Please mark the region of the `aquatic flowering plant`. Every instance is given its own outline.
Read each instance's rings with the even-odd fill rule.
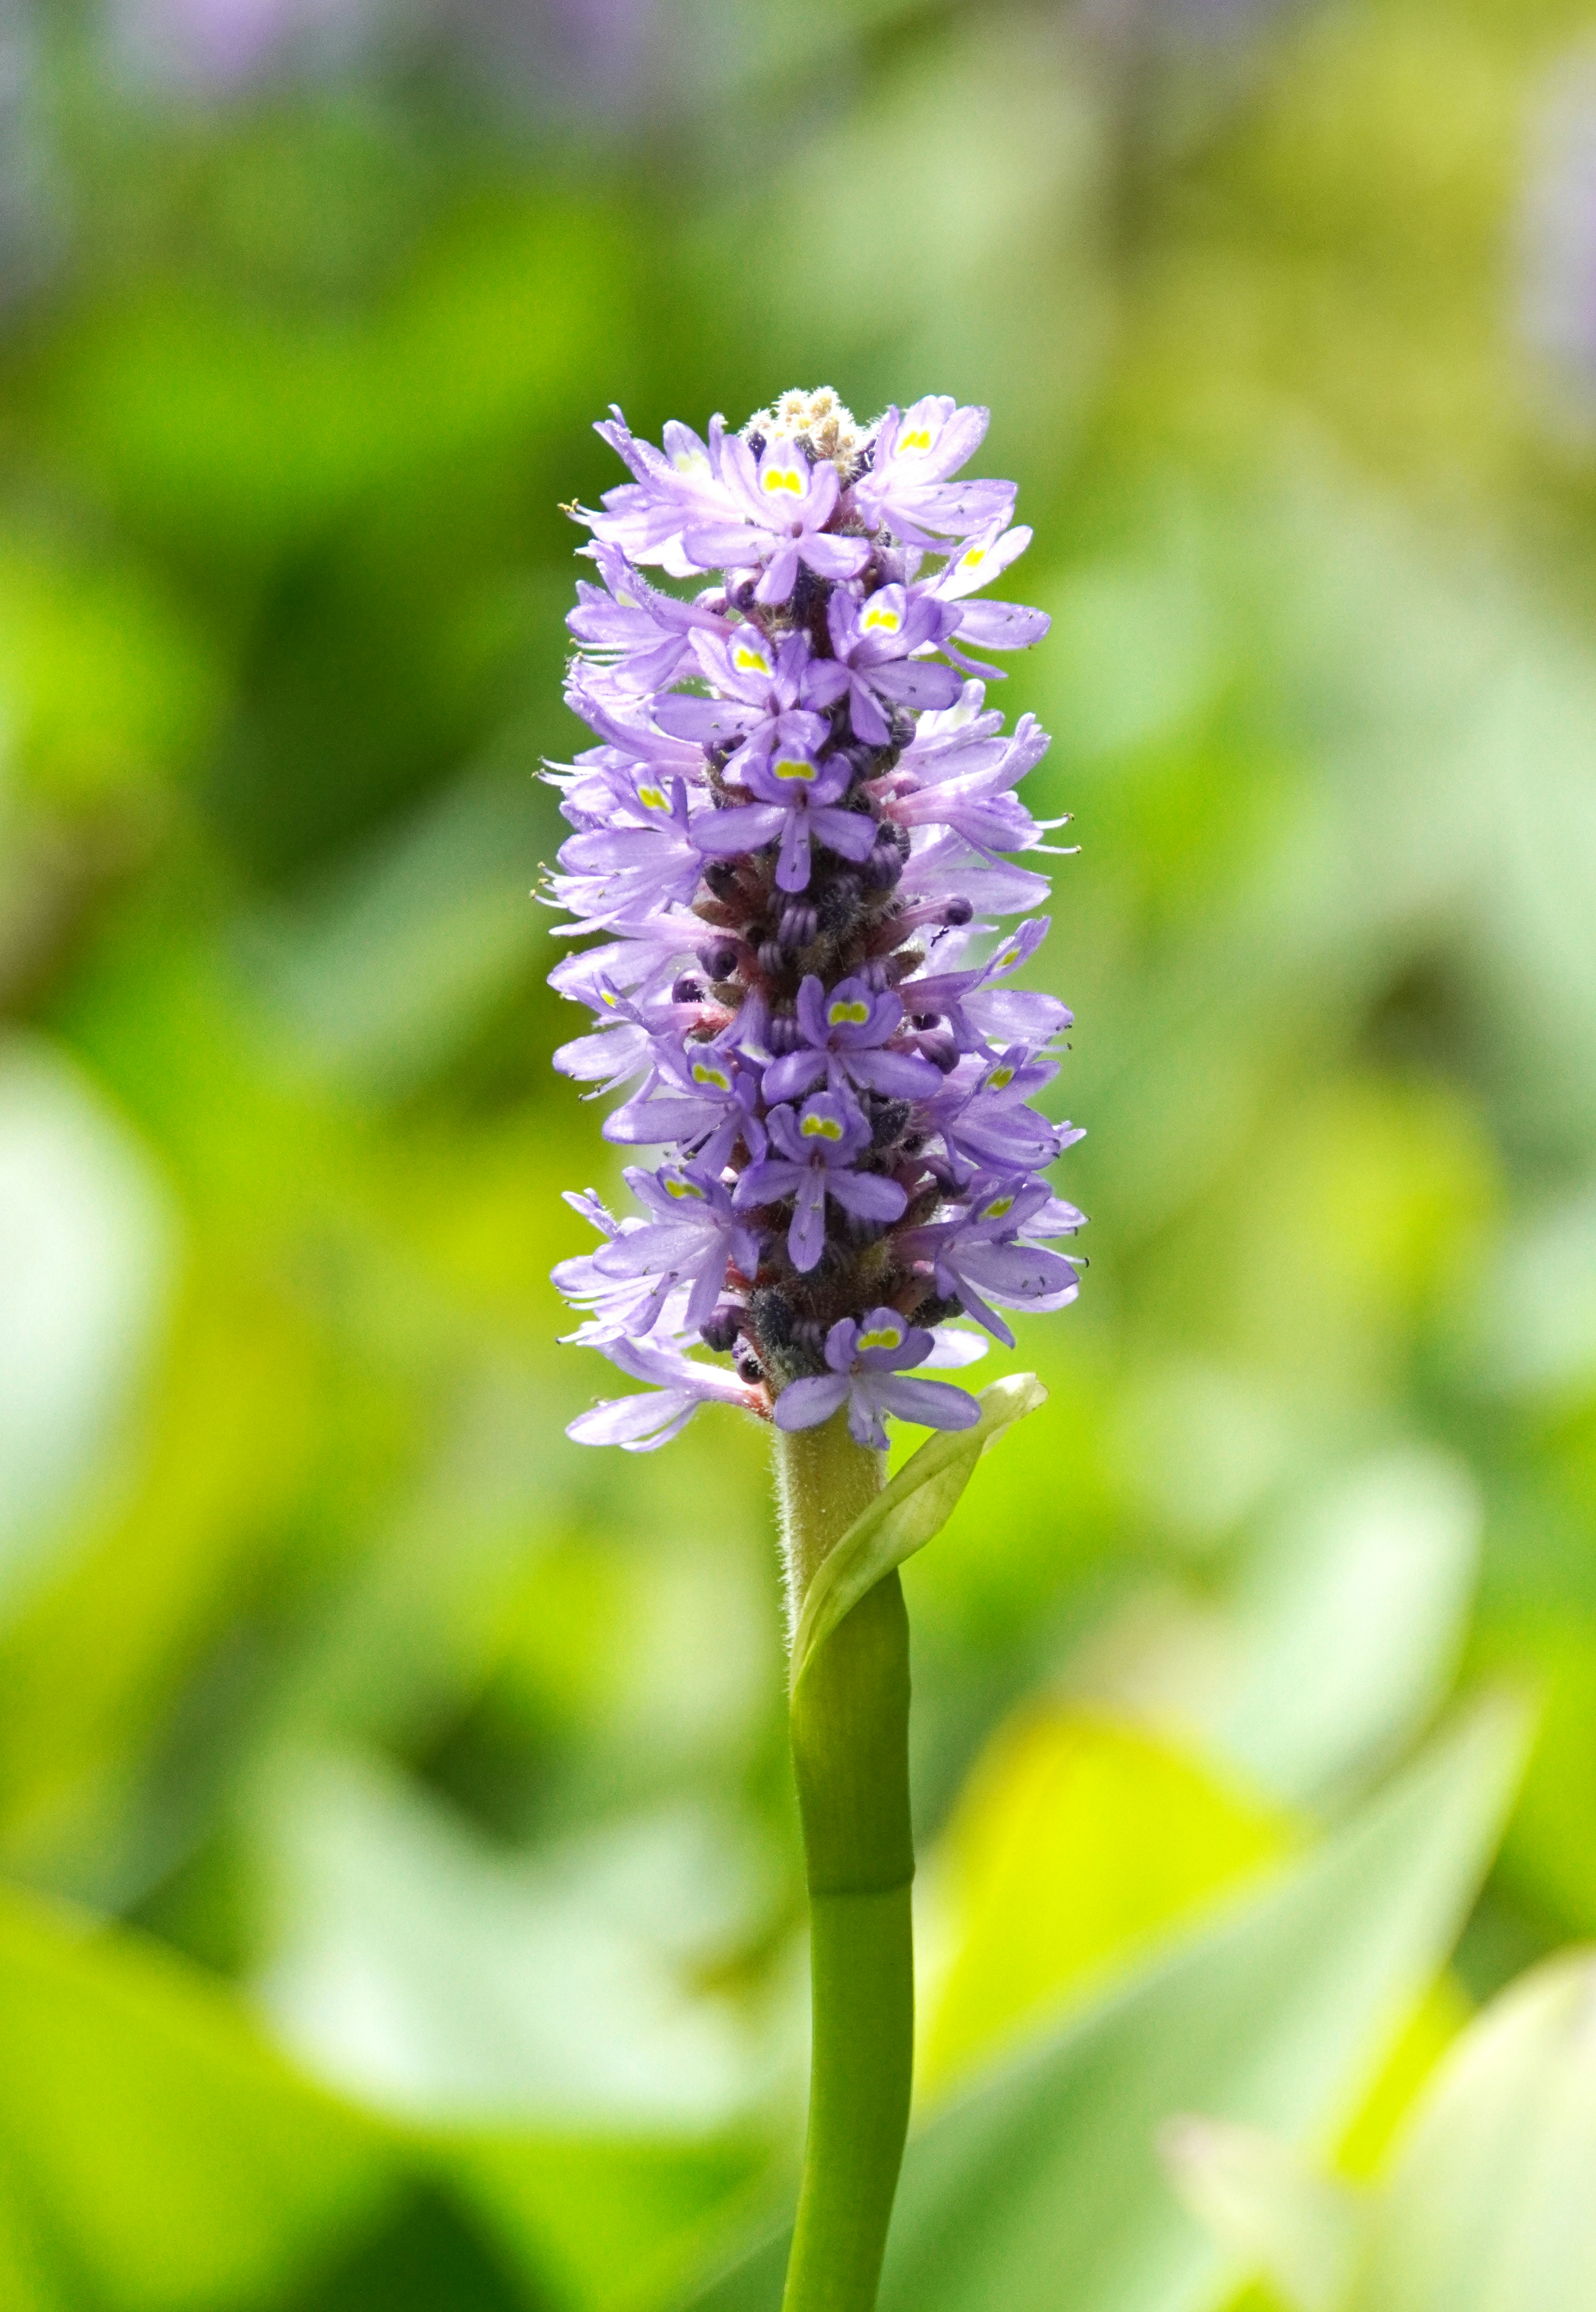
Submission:
[[[858,1446],[885,1445],[884,1416],[958,1430],[978,1418],[973,1397],[925,1373],[982,1354],[985,1334],[949,1324],[960,1314],[1012,1347],[1004,1309],[1062,1308],[1078,1292],[1078,1265],[1053,1247],[1083,1223],[1042,1176],[1079,1132],[1030,1105],[1055,1073],[1066,1007],[1014,980],[1046,933],[1047,880],[1028,860],[1054,848],[1014,791],[1048,744],[1030,714],[1006,735],[985,693],[1000,670],[970,652],[1027,647],[1047,632],[1040,611],[979,595],[1028,545],[1009,482],[954,479],[985,438],[988,413],[934,395],[860,428],[829,389],[788,393],[735,434],[668,425],[662,450],[633,437],[618,411],[598,428],[633,477],[584,511],[597,582],[579,584],[567,699],[600,742],[567,766],[549,766],[571,826],[548,895],[599,940],[560,963],[551,983],[595,1015],[555,1064],[580,1082],[627,1094],[602,1127],[609,1141],[668,1154],[625,1175],[640,1209],[618,1218],[591,1193],[570,1197],[604,1241],[554,1272],[584,1318],[570,1339],[598,1349],[647,1390],[601,1403],[570,1424],[575,1440],[645,1451],[670,1441],[706,1400],[739,1404],[795,1432],[841,1411]],[[644,579],[645,565],[708,586],[687,600]],[[1002,919],[1030,918],[993,945]]]

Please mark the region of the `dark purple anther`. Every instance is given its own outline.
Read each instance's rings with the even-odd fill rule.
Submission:
[[[726,940],[698,950],[698,962],[710,982],[725,982],[732,977],[738,964],[740,950],[734,942]]]
[[[732,1350],[741,1330],[744,1313],[737,1305],[724,1302],[715,1309],[700,1328],[701,1338],[708,1348],[718,1353],[725,1353]]]

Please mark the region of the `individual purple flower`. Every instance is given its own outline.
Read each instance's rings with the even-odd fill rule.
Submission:
[[[840,807],[851,779],[851,766],[845,757],[819,758],[803,750],[784,749],[746,767],[745,784],[754,801],[744,808],[701,816],[693,826],[692,839],[702,854],[724,858],[757,849],[770,842],[779,844],[775,880],[782,890],[793,893],[805,891],[811,877],[813,845],[817,841],[855,863],[866,858],[877,841],[878,826],[870,817]]]
[[[797,996],[794,1026],[802,1040],[798,1049],[773,1062],[764,1073],[763,1092],[767,1102],[791,1101],[827,1082],[837,1092],[850,1087],[909,1101],[934,1096],[941,1089],[941,1073],[931,1062],[912,1052],[887,1048],[889,1040],[902,1024],[904,1006],[898,994],[873,991],[866,981],[854,976],[840,982],[829,994],[818,975],[806,976]]]
[[[1048,614],[1028,606],[996,600],[974,601],[965,599],[999,575],[1028,546],[1033,534],[1028,526],[1006,528],[1002,517],[944,563],[942,570],[919,591],[943,605],[957,605],[956,643],[945,638],[941,646],[951,660],[989,679],[1002,671],[963,656],[966,646],[1003,650],[1031,647],[1044,638],[1051,625]]]
[[[856,1101],[846,1093],[826,1092],[808,1099],[800,1109],[784,1104],[770,1110],[767,1122],[776,1153],[753,1164],[740,1178],[732,1200],[741,1211],[794,1197],[794,1206],[787,1239],[788,1257],[800,1274],[812,1270],[821,1259],[826,1241],[825,1205],[828,1196],[860,1221],[890,1222],[904,1213],[908,1192],[895,1180],[850,1169],[872,1146],[872,1127]]]
[[[927,1110],[940,1130],[950,1157],[971,1170],[1039,1171],[1055,1160],[1065,1143],[1059,1128],[1027,1104],[1025,1095],[1046,1085],[1057,1073],[1057,1063],[1014,1047],[983,1069],[971,1084],[962,1062],[958,1075],[951,1076]]]
[[[924,1365],[935,1348],[932,1332],[914,1326],[890,1307],[875,1307],[859,1319],[841,1318],[828,1332],[824,1352],[828,1373],[793,1379],[776,1400],[774,1415],[779,1427],[791,1432],[820,1424],[846,1406],[849,1432],[859,1445],[884,1450],[888,1441],[882,1417],[889,1413],[925,1426],[957,1431],[971,1426],[980,1415],[976,1399],[949,1383],[906,1378],[907,1370]]]
[[[1032,715],[1023,715],[1012,736],[1001,736],[1001,716],[979,711],[985,686],[974,680],[967,685],[955,714],[934,715],[878,785],[884,817],[904,828],[944,827],[983,856],[1039,846],[1044,832],[1063,822],[1038,823],[1012,791],[1044,758],[1050,741]]]
[[[872,469],[855,485],[854,497],[860,514],[872,527],[884,527],[904,544],[934,551],[946,549],[941,541],[949,533],[964,539],[1008,521],[1015,499],[1013,484],[986,481],[954,485],[948,479],[969,460],[985,437],[989,416],[984,408],[958,407],[951,397],[931,395],[915,403],[905,413],[890,407],[877,430]]]
[[[964,1051],[981,1051],[993,1040],[1002,1048],[1017,1043],[1040,1052],[1074,1022],[1072,1012],[1058,999],[1040,991],[1019,989],[1001,984],[1025,965],[1047,935],[1050,919],[1037,916],[1025,924],[983,964],[966,970],[935,970],[916,975],[901,983],[900,991],[907,1012],[939,1022]]]
[[[677,1005],[653,1007],[653,1017],[606,983],[599,989],[596,1006],[601,1024],[595,1031],[558,1047],[552,1058],[555,1069],[578,1081],[596,1083],[599,1093],[612,1091],[653,1067],[656,1036],[673,1028],[683,1033],[695,1022],[697,1007]]]
[[[732,520],[692,524],[683,533],[685,553],[706,569],[723,565],[759,571],[753,595],[761,605],[776,606],[788,600],[802,565],[821,579],[832,581],[857,576],[870,558],[871,547],[865,538],[837,536],[826,528],[837,509],[841,483],[836,468],[829,460],[811,464],[796,437],[776,437],[756,450],[750,442],[729,438],[723,444],[721,470],[734,503]]]
[[[655,1214],[653,1221],[617,1234],[591,1259],[595,1274],[613,1281],[654,1278],[661,1306],[677,1285],[688,1286],[681,1323],[696,1330],[708,1323],[725,1290],[729,1267],[741,1272],[746,1283],[758,1270],[760,1248],[759,1233],[733,1209],[728,1190],[720,1180],[699,1168],[667,1165],[653,1172],[629,1167],[625,1177],[639,1200]]]
[[[604,1137],[620,1144],[661,1145],[676,1143],[703,1169],[716,1174],[723,1169],[740,1143],[761,1156],[767,1144],[765,1125],[759,1119],[759,1074],[742,1055],[717,1039],[710,1042],[661,1042],[656,1048],[653,1076],[644,1090],[609,1115],[603,1126]]]
[[[650,586],[616,548],[595,543],[588,550],[598,567],[601,586],[577,581],[578,607],[566,617],[567,628],[582,645],[590,681],[597,675],[619,696],[653,692],[672,682],[691,661],[694,631],[724,629],[725,621],[706,609],[677,600]]]
[[[590,1344],[599,1346],[628,1376],[654,1384],[647,1392],[600,1402],[569,1423],[566,1433],[574,1441],[588,1444],[617,1444],[630,1451],[651,1451],[674,1440],[705,1402],[725,1403],[753,1411],[763,1410],[758,1389],[731,1372],[690,1360],[680,1345],[620,1339]]]
[[[560,848],[560,872],[548,879],[554,901],[582,918],[583,928],[600,928],[642,908],[690,898],[701,872],[701,858],[689,813],[685,783],[678,777],[667,784],[633,775],[616,795],[609,822],[573,835]]]
[[[689,577],[709,565],[685,558],[681,543],[684,528],[736,518],[736,502],[720,480],[724,422],[718,417],[711,421],[707,443],[685,425],[673,421],[665,427],[662,451],[632,435],[618,406],[595,429],[630,469],[636,479],[604,493],[601,511],[583,514],[598,543],[613,546],[631,562],[662,565],[673,576]]]
[[[941,643],[958,623],[957,614],[924,594],[911,600],[901,584],[887,584],[861,601],[834,592],[827,615],[836,668],[846,670],[851,723],[855,737],[871,747],[885,747],[890,736],[890,714],[894,707],[945,710],[961,695],[960,677],[951,667],[912,657],[913,652]]]
[[[737,742],[723,770],[727,780],[741,781],[754,766],[766,766],[777,750],[811,757],[829,735],[829,722],[816,706],[829,705],[838,694],[830,661],[814,661],[807,635],[794,632],[774,649],[756,626],[744,626],[723,642],[711,642],[698,652],[698,663],[720,693],[715,700],[679,693],[661,700],[654,710],[660,729],[706,746]]]
[[[1084,1220],[1073,1207],[1060,1207],[1044,1182],[1021,1176],[981,1175],[969,1185],[968,1202],[960,1215],[905,1233],[899,1244],[907,1257],[928,1261],[939,1295],[957,1301],[1006,1347],[1014,1346],[1013,1332],[990,1303],[995,1301],[1039,1313],[1061,1309],[1077,1297],[1080,1270],[1062,1256],[1024,1240],[1026,1234],[1072,1233]]]

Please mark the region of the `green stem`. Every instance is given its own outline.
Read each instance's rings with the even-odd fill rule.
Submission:
[[[895,1572],[867,1593],[826,1641],[793,1698],[792,1737],[811,1911],[812,2053],[809,2132],[783,2312],[872,2312],[907,2131],[912,2070],[913,1998],[910,1897],[914,1864],[908,1804],[908,1737],[909,1690],[907,1613]],[[790,1608],[794,1619],[814,1570],[882,1485],[881,1458],[853,1444],[841,1414],[820,1429],[776,1438]]]

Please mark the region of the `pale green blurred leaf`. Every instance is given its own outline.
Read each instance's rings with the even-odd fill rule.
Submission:
[[[167,1190],[146,1151],[66,1054],[41,1040],[13,1035],[0,1043],[0,1593],[37,1576],[33,1550],[51,1538],[50,1523],[80,1497],[108,1445],[163,1312],[172,1279],[176,1230]]]
[[[1587,1951],[1549,1960],[1500,1997],[1461,2039],[1442,2067],[1403,2143],[1377,2212],[1366,2265],[1350,2299],[1351,2312],[1587,2312],[1596,2296],[1596,1963]]]
[[[1288,1804],[1333,1804],[1362,1786],[1421,1730],[1441,1703],[1457,1670],[1477,1577],[1481,1516],[1478,1492],[1466,1468],[1435,1450],[1415,1446],[1390,1452],[1341,1475],[1273,1525],[1223,1599],[1204,1603],[1179,1592],[1144,1592],[1091,1642],[1073,1670],[1074,1690],[1195,1738],[1252,1784]]]
[[[1159,2135],[1160,2150],[1173,2185],[1188,2209],[1244,2268],[1266,2273],[1296,2312],[1337,2312],[1356,2259],[1362,2211],[1351,2190],[1320,2176],[1291,2148],[1263,2131],[1194,2115],[1171,2121]]]
[[[1046,1402],[1048,1394],[1033,1375],[1010,1375],[979,1392],[980,1419],[967,1431],[934,1434],[919,1449],[831,1550],[811,1580],[794,1640],[792,1681],[794,1689],[827,1636],[875,1583],[932,1540],[950,1517],[981,1458],[1017,1421]]]
[[[1475,1712],[1273,1891],[1226,1923],[1198,1938],[940,2114],[910,2143],[883,2282],[881,2312],[1194,2312],[1212,2303],[1222,2279],[1215,2253],[1175,2205],[1156,2164],[1155,2132],[1171,2116],[1196,2108],[1294,2139],[1325,2137],[1349,2114],[1398,2016],[1446,1954],[1498,1836],[1523,1743],[1520,1714],[1500,1704]],[[768,2249],[694,2300],[700,2312],[762,2312],[779,2299],[779,2262]]]
[[[460,2123],[519,2117],[576,2129],[697,2127],[722,2122],[751,2091],[754,2054],[730,2001],[695,1994],[695,1968],[747,1935],[757,1878],[723,1822],[683,1802],[667,1813],[598,1830],[523,1860],[497,1853],[460,1817],[375,1760],[297,1757],[275,1775],[266,1845],[285,1927],[261,1979],[262,1994],[289,2041],[318,2071],[349,2090],[411,2117]]]
[[[1267,1788],[1296,1801],[1333,1793],[1385,1762],[1419,1730],[1437,1706],[1457,1670],[1477,1574],[1481,1513],[1477,1488],[1465,1468],[1437,1453],[1408,1448],[1355,1471],[1257,1561],[1234,1603],[1244,1669],[1215,1725],[1218,1744]]]

